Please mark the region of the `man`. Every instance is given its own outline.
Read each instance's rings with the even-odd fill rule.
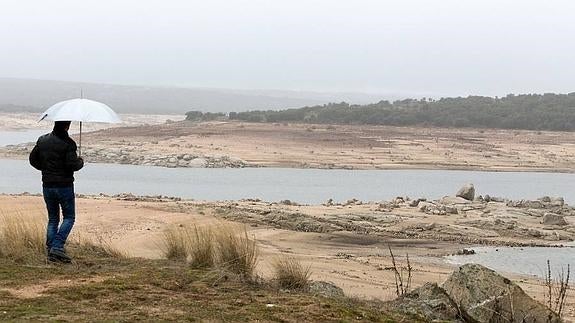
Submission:
[[[71,259],[65,251],[64,247],[75,221],[75,196],[73,183],[74,179],[73,173],[81,169],[84,164],[83,159],[77,156],[77,147],[75,142],[69,137],[68,132],[71,121],[56,121],[52,133],[41,136],[38,140],[29,157],[30,164],[35,168],[42,171],[43,194],[48,214],[48,220],[46,238],[46,247],[49,261],[69,263]],[[60,226],[60,210],[61,208],[63,220]]]

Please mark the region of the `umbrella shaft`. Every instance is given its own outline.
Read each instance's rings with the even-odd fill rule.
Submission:
[[[79,143],[79,156],[81,156],[81,152],[82,138],[82,123],[80,120],[80,128]]]

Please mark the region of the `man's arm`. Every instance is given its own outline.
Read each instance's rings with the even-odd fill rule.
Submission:
[[[77,171],[81,169],[84,165],[84,162],[82,158],[77,156],[76,150],[76,146],[75,144],[70,146],[69,150],[66,152],[65,163],[66,168],[73,171]]]
[[[35,145],[31,152],[29,156],[29,161],[30,165],[34,167],[36,169],[41,171],[42,169],[42,167],[40,159],[38,145]]]

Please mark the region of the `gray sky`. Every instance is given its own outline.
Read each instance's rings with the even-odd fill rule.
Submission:
[[[403,0],[399,1],[335,0],[257,0],[250,1],[130,0],[0,0],[0,77],[11,77],[130,84],[249,89],[272,89],[416,94],[433,96],[478,94],[487,95],[534,92],[575,92],[575,2],[550,0]]]

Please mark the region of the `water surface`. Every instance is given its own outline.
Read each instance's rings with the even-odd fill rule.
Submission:
[[[46,129],[27,129],[29,130],[13,131],[0,131],[0,147],[4,147],[4,146],[30,142],[36,142],[37,138],[40,136],[50,132],[52,130]]]
[[[451,171],[443,170],[332,170],[265,168],[221,169],[166,168],[160,167],[110,164],[88,164],[80,172],[76,173],[76,189],[77,193],[92,194],[104,193],[111,194],[129,192],[139,195],[164,195],[205,200],[233,200],[245,198],[258,198],[268,201],[290,200],[310,204],[324,203],[329,198],[339,201],[355,198],[365,201],[375,201],[388,200],[396,196],[439,198],[446,195],[454,195],[459,187],[467,183],[474,183],[478,194],[487,194],[517,199],[534,199],[545,195],[554,196],[563,196],[568,203],[575,203],[575,174],[503,172]],[[26,192],[39,193],[41,189],[41,175],[24,160],[0,160],[0,193],[17,193]]]
[[[458,265],[470,263],[475,263],[483,265],[499,272],[516,273],[544,278],[547,272],[547,261],[549,259],[552,273],[555,278],[560,273],[562,269],[566,272],[567,266],[569,263],[572,273],[575,268],[575,245],[571,244],[571,246],[560,248],[528,247],[477,247],[472,249],[476,251],[475,255],[455,256],[450,256],[446,257],[447,262]]]

